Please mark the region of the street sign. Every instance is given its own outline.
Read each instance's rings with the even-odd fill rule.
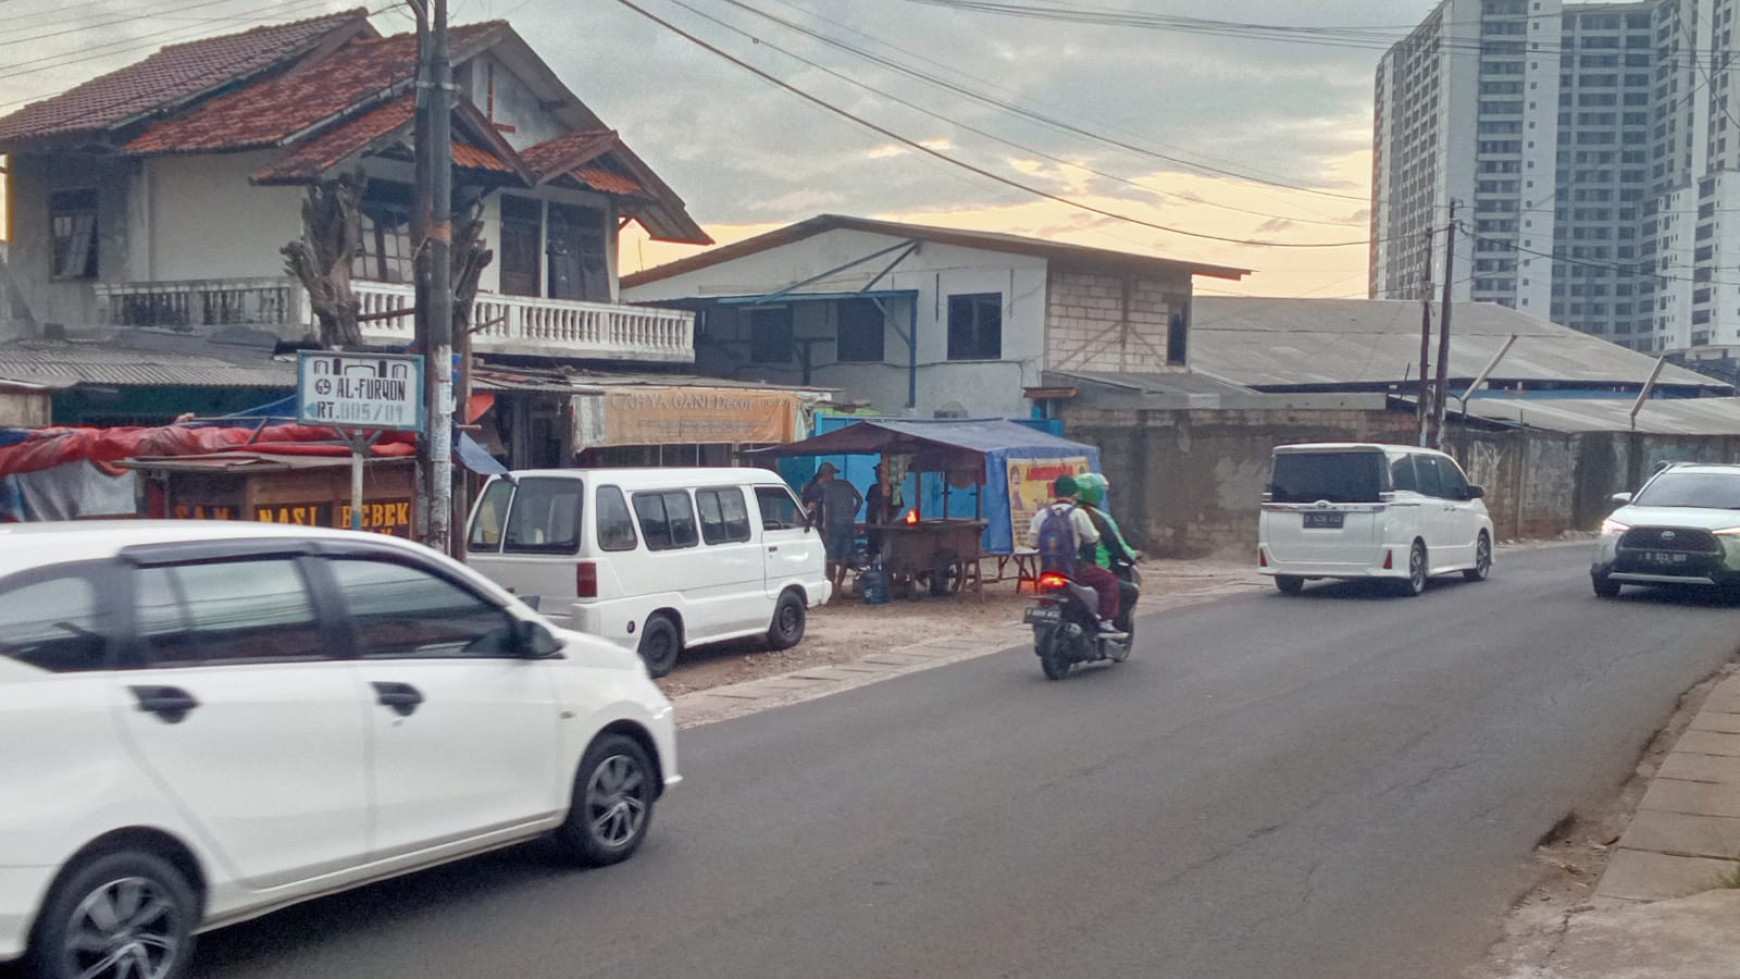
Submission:
[[[298,368],[297,419],[301,423],[367,430],[402,430],[421,431],[424,427],[423,356],[417,355],[347,353],[324,351],[300,351]]]

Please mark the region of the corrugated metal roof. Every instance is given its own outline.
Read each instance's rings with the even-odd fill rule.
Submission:
[[[1421,306],[1412,301],[1198,297],[1193,300],[1190,358],[1193,367],[1236,384],[1258,388],[1395,383],[1418,376]],[[1457,303],[1454,310],[1449,374],[1452,379],[1473,380],[1512,334],[1520,338],[1492,375],[1494,381],[1642,384],[1654,367],[1655,359],[1586,334],[1491,303]],[[1669,365],[1658,383],[1725,390],[1720,381]],[[1432,358],[1436,359],[1436,316]]]
[[[1471,398],[1467,413],[1472,417],[1561,433],[1630,432],[1629,412],[1634,402],[1631,398],[1588,399],[1511,399],[1492,397]],[[1647,401],[1637,416],[1636,431],[1648,434],[1705,436],[1718,435],[1740,435],[1740,397],[1715,398],[1660,398]]]
[[[0,379],[64,388],[85,384],[120,387],[253,388],[289,390],[295,387],[296,370],[294,362],[262,361],[245,367],[214,358],[110,347],[37,342],[0,346]]]

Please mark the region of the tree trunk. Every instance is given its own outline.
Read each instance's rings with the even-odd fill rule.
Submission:
[[[328,350],[361,346],[362,339],[358,320],[360,304],[351,287],[352,266],[359,237],[361,196],[366,179],[359,173],[310,186],[302,206],[304,237],[281,248],[288,272],[302,283],[317,321],[319,343]]]

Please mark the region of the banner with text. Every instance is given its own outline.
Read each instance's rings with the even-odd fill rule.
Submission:
[[[574,399],[575,448],[633,445],[743,444],[777,444],[793,441],[800,404],[796,395],[788,392],[696,387],[650,387],[608,392],[602,396],[582,396]]]
[[[1052,484],[1062,475],[1077,476],[1091,471],[1089,461],[1085,456],[1041,459],[1006,459],[1007,480],[1012,538],[1017,550],[1027,549],[1029,527],[1034,517],[1052,498]]]

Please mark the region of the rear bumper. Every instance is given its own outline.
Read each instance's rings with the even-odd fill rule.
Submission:
[[[1385,549],[1379,547],[1368,564],[1289,561],[1278,560],[1271,555],[1266,556],[1267,566],[1257,569],[1263,575],[1297,577],[1311,579],[1405,579],[1407,575],[1405,554],[1400,559],[1401,567],[1384,568]],[[1391,564],[1399,563],[1393,558]]]

